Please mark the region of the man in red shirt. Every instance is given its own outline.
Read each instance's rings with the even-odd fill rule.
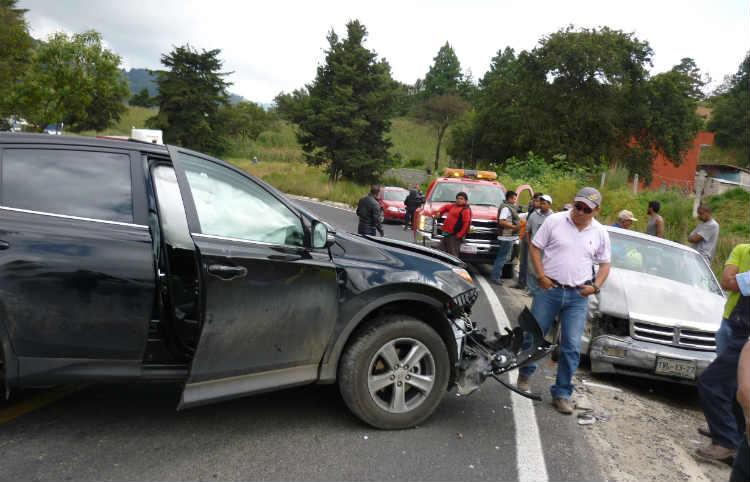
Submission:
[[[439,249],[457,257],[459,256],[461,243],[468,232],[470,227],[472,214],[468,202],[468,195],[464,192],[459,192],[456,196],[456,202],[442,207],[436,215],[439,219],[445,212],[449,212],[442,228],[444,236],[440,242]]]

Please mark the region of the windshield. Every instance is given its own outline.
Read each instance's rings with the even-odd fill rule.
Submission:
[[[505,193],[499,185],[477,184],[467,184],[448,182],[444,182],[436,185],[434,191],[432,192],[430,202],[454,202],[457,194],[462,191],[467,193],[469,203],[473,205],[485,205],[499,207],[502,202]]]
[[[646,273],[706,290],[721,295],[722,292],[709,268],[704,261],[701,255],[682,249],[642,239],[610,232],[612,252],[612,266],[617,268]]]
[[[387,201],[399,201],[403,202],[406,198],[408,194],[408,190],[398,189],[389,189],[384,191],[383,199]]]

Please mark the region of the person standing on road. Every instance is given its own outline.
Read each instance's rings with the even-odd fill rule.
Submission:
[[[381,237],[385,235],[382,226],[382,209],[377,200],[380,189],[380,185],[372,185],[370,193],[359,200],[356,212],[359,219],[357,232],[358,234],[375,236],[377,231]]]
[[[749,446],[750,442],[750,341],[747,341],[742,349],[738,366],[738,372],[737,381],[738,385],[737,398],[743,412],[745,421],[745,433],[741,444],[736,453],[730,477],[730,482],[745,482],[750,480],[750,450]]]
[[[472,216],[471,209],[468,203],[468,195],[464,192],[459,192],[456,196],[456,202],[453,204],[448,204],[442,207],[435,216],[438,219],[447,212],[447,217],[442,227],[443,237],[440,242],[439,249],[452,255],[458,257],[460,256],[460,246],[469,230]]]
[[[733,457],[741,442],[745,422],[735,401],[737,389],[737,370],[741,350],[750,336],[750,291],[742,293],[736,275],[750,272],[750,244],[740,244],[733,249],[726,263],[722,279],[722,287],[729,292],[721,326],[716,335],[716,347],[717,357],[698,378],[698,390],[703,411],[707,421],[711,443],[697,449],[695,453],[699,458],[714,461],[726,461]]]
[[[499,246],[492,270],[491,275],[491,281],[498,285],[502,285],[502,274],[504,266],[511,255],[513,246],[518,239],[518,233],[520,229],[520,219],[518,214],[516,205],[517,199],[517,193],[513,191],[507,191],[505,198],[505,202],[499,207],[497,220],[498,224],[498,234]]]
[[[663,238],[664,236],[664,221],[661,215],[658,214],[660,210],[660,203],[657,201],[650,201],[647,208],[648,220],[646,233],[652,236]]]
[[[622,229],[632,229],[633,222],[638,221],[634,217],[632,212],[628,210],[621,210],[618,214],[618,218],[617,222],[613,223],[612,226]]]
[[[413,189],[410,190],[409,193],[404,201],[405,209],[404,230],[409,228],[412,226],[414,214],[417,208],[424,203],[424,198],[421,192],[419,185],[415,184]]]
[[[574,387],[572,379],[580,361],[580,345],[588,310],[588,297],[599,292],[610,271],[611,248],[608,232],[594,217],[599,211],[602,200],[601,194],[594,187],[585,187],[578,192],[574,199],[574,206],[571,211],[552,214],[544,221],[530,244],[530,254],[539,283],[539,288],[533,298],[531,311],[545,334],[552,328],[556,317],[560,318],[560,356],[555,383],[550,389],[556,411],[565,414],[573,414],[573,405],[570,400]],[[535,363],[521,367],[517,384],[518,390],[530,391],[530,379],[536,368]],[[530,340],[524,339],[524,349],[530,348]],[[596,263],[600,267],[594,277]],[[541,254],[542,249],[545,253],[543,260]]]
[[[522,229],[519,238],[519,268],[518,281],[515,288],[522,289],[526,289],[527,285],[528,261],[528,251],[529,237],[526,229]],[[525,223],[528,223],[529,218],[536,212],[539,210],[540,200],[542,193],[535,193],[529,203],[527,214],[525,219]]]
[[[698,252],[704,256],[710,263],[715,253],[719,234],[720,227],[718,222],[712,218],[712,209],[707,205],[701,205],[698,209],[698,217],[701,222],[697,224],[696,228],[689,235],[688,240]]]
[[[548,216],[554,213],[551,208],[552,200],[551,196],[544,194],[539,199],[539,207],[529,217],[526,222],[526,238],[530,244],[534,236],[538,231]],[[528,263],[527,285],[529,290],[532,295],[539,289],[538,278],[530,257]],[[543,256],[543,251],[539,254]]]

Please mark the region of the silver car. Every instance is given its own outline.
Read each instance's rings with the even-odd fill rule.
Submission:
[[[589,316],[580,352],[589,354],[592,371],[596,373],[615,373],[694,384],[698,376],[715,359],[715,335],[721,323],[725,299],[723,291],[705,259],[693,249],[674,242],[627,230],[608,227],[612,246],[611,272],[598,297],[591,297]]]

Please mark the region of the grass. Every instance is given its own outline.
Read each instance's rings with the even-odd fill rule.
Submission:
[[[434,169],[435,150],[437,140],[435,130],[426,124],[417,123],[414,119],[403,117],[392,119],[390,135],[393,145],[390,153],[400,155],[405,165],[417,167],[427,167]],[[441,147],[439,162],[441,168],[447,166],[449,158],[445,150],[446,142],[450,132],[446,132]]]
[[[79,134],[90,136],[103,135],[115,135],[130,136],[132,127],[141,128],[145,128],[145,123],[148,118],[157,114],[157,109],[146,108],[135,106],[128,106],[118,122],[111,127],[102,131],[84,131]]]

